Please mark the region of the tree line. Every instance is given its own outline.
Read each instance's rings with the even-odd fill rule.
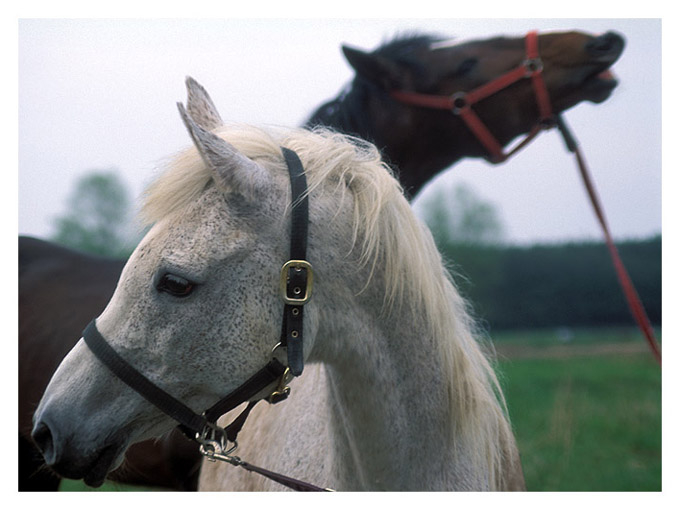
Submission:
[[[634,324],[611,261],[605,242],[573,242],[564,244],[536,245],[527,247],[460,244],[448,244],[439,248],[449,262],[458,289],[472,302],[476,316],[493,329],[519,329],[541,327],[613,326]],[[649,239],[622,242],[618,244],[619,253],[637,289],[652,324],[661,325],[661,285],[662,279],[661,256],[662,243],[660,235]]]
[[[472,303],[476,316],[492,329],[518,329],[544,327],[616,326],[634,324],[611,261],[605,242],[573,242],[522,247],[506,243],[502,219],[495,205],[483,199],[470,186],[455,183],[448,188],[441,186],[421,205],[421,214],[431,230],[444,259],[448,262],[456,284],[463,295]],[[652,324],[661,325],[661,235],[648,239],[618,243],[619,253],[636,287]]]

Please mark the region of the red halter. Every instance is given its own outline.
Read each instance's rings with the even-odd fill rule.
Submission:
[[[489,82],[469,92],[457,92],[449,96],[432,95],[403,91],[391,91],[392,97],[403,103],[428,108],[449,110],[455,115],[459,115],[473,133],[490,154],[490,161],[494,163],[503,162],[531,141],[540,131],[553,126],[553,115],[548,92],[542,75],[543,65],[538,52],[538,39],[536,31],[530,31],[525,38],[526,59],[517,67]],[[524,140],[507,153],[503,153],[503,147],[473,110],[472,106],[480,101],[525,78],[531,78],[533,88],[539,110],[539,118],[536,124],[528,134]]]
[[[455,115],[459,115],[473,133],[490,154],[489,160],[493,163],[503,162],[531,141],[540,131],[557,125],[563,136],[569,151],[576,154],[578,166],[596,214],[603,230],[613,263],[631,312],[658,362],[661,363],[661,350],[655,338],[653,329],[633,284],[619,256],[605,220],[603,212],[582,155],[575,140],[561,117],[553,114],[547,89],[542,75],[543,65],[539,55],[537,31],[530,31],[525,38],[526,58],[520,65],[497,78],[469,92],[457,92],[450,96],[441,96],[401,91],[392,91],[391,96],[402,103],[428,108],[449,110]],[[533,88],[539,111],[539,119],[525,138],[507,153],[503,153],[503,148],[486,126],[472,109],[473,105],[524,78],[531,78]]]

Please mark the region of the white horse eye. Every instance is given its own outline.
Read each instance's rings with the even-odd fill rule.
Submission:
[[[194,283],[182,277],[170,273],[166,273],[161,277],[156,286],[157,290],[160,292],[164,292],[177,297],[185,297],[191,294],[195,287]]]

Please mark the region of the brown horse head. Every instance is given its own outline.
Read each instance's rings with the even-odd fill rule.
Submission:
[[[308,123],[329,125],[373,141],[398,171],[401,182],[410,194],[415,195],[430,178],[462,157],[489,157],[488,151],[460,118],[451,111],[409,103],[396,98],[394,92],[399,91],[446,98],[458,93],[468,93],[521,66],[527,57],[526,37],[499,37],[456,44],[432,37],[420,36],[393,41],[372,52],[343,47],[344,55],[357,73],[352,88],[339,99],[322,107]],[[539,34],[537,39],[542,78],[546,87],[553,113],[558,114],[583,101],[599,103],[608,98],[618,82],[608,70],[623,52],[624,39],[612,31],[599,36],[573,32]],[[530,132],[540,119],[535,92],[530,79],[521,79],[473,104],[472,109],[501,146],[505,146],[518,136]],[[356,105],[349,104],[350,95]]]

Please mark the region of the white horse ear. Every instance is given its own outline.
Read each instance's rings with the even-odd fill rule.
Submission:
[[[260,165],[238,152],[236,148],[220,137],[208,131],[195,122],[181,103],[177,103],[181,117],[199,153],[206,164],[212,171],[213,177],[220,188],[238,192],[247,198],[255,199],[261,190],[268,187],[269,175]]]
[[[185,82],[187,90],[187,110],[192,119],[200,126],[206,130],[211,131],[217,127],[222,126],[223,122],[212,100],[204,87],[191,77],[187,76]]]

